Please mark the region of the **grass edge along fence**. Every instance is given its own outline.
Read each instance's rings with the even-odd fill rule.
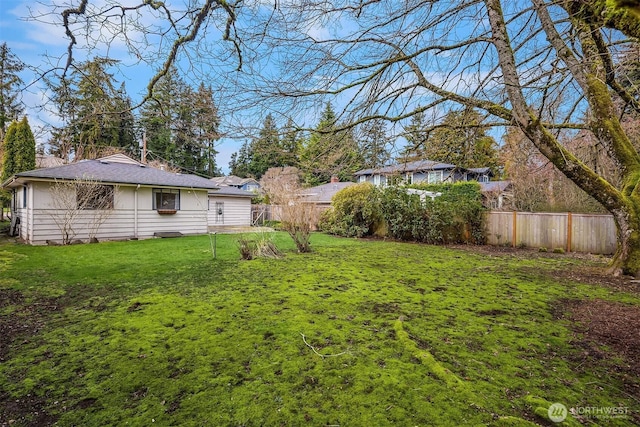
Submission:
[[[616,229],[612,215],[592,214],[583,214],[567,212],[561,213],[542,213],[489,211],[485,213],[486,217],[486,236],[488,245],[521,246],[537,248],[545,248],[551,250],[560,248],[568,252],[582,252],[598,254],[611,254],[615,252],[617,246]]]

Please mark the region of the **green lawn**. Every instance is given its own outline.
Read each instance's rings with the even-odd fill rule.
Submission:
[[[625,391],[620,375],[612,374],[620,360],[614,355],[593,363],[578,363],[570,323],[553,315],[562,300],[599,298],[640,306],[640,297],[607,288],[553,279],[555,272],[598,266],[596,262],[564,256],[513,256],[405,243],[340,239],[318,234],[312,238],[313,254],[297,254],[287,234],[277,234],[274,241],[285,253],[284,258],[240,261],[235,235],[217,236],[217,259],[213,260],[208,236],[57,247],[32,247],[7,243],[0,246],[0,323],[12,333],[11,345],[0,350],[0,425],[45,425],[57,421],[59,425],[293,426],[476,425],[552,425],[542,417],[551,401],[568,406],[628,407],[631,414],[640,411],[637,400]],[[632,419],[607,420],[606,425],[629,425]]]

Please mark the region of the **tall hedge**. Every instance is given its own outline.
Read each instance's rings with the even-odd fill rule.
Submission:
[[[35,139],[25,116],[20,122],[14,121],[10,124],[5,135],[3,144],[2,175],[2,180],[5,180],[17,173],[35,169],[35,160],[36,154],[35,143]]]
[[[409,194],[405,186],[390,186],[379,188],[367,184],[349,187],[335,195],[333,201],[334,209],[328,212],[322,222],[321,229],[334,234],[359,237],[373,233],[374,229],[378,230],[385,229],[386,235],[395,239],[416,241],[434,244],[461,243],[484,243],[484,219],[481,193],[479,184],[474,182],[461,182],[461,183],[430,185],[413,185],[408,187],[442,194],[434,199],[427,197],[422,198],[417,194]]]
[[[427,200],[424,206],[429,223],[427,236],[420,240],[432,243],[472,243],[481,244],[485,242],[484,209],[482,202],[482,196],[479,183],[471,181],[465,182],[434,184],[419,184],[411,185],[410,188],[434,192],[442,194],[433,200]]]

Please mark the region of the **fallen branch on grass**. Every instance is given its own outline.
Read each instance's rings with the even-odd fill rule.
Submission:
[[[316,354],[322,358],[329,357],[334,357],[343,355],[348,353],[347,351],[335,354],[322,354],[317,351],[313,346],[306,341],[306,338],[304,334],[300,333],[302,337],[304,343]]]

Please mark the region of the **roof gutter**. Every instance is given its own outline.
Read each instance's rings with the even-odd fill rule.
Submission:
[[[11,188],[10,186],[18,179],[17,175],[13,175],[13,176],[9,178],[0,185],[0,187],[5,188]]]

